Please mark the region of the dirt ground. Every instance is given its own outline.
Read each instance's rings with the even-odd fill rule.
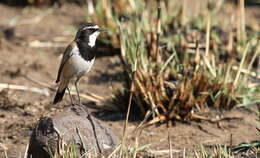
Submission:
[[[0,4],[0,33],[0,94],[0,158],[6,154],[10,157],[19,157],[19,155],[23,155],[29,142],[29,138],[35,123],[41,116],[50,116],[64,109],[69,103],[69,96],[65,97],[61,104],[53,105],[51,103],[55,93],[42,85],[44,84],[56,88],[54,82],[62,53],[66,46],[73,38],[72,26],[77,25],[85,19],[85,13],[83,8],[72,4],[67,4],[59,8],[16,8],[5,6]],[[249,143],[254,140],[260,140],[259,131],[259,119],[256,114],[242,109],[234,109],[230,111],[224,111],[220,113],[222,116],[232,118],[219,122],[221,123],[198,122],[193,121],[191,124],[179,123],[169,128],[169,132],[166,130],[165,125],[156,126],[152,126],[144,128],[139,138],[140,145],[150,144],[150,152],[154,154],[162,154],[161,157],[167,157],[167,153],[162,151],[168,149],[168,132],[170,136],[174,151],[178,154],[185,148],[189,153],[193,148],[203,144],[211,145],[214,144],[231,144],[236,145],[243,142]],[[81,79],[79,87],[81,93],[91,92],[100,96],[107,100],[112,98],[112,93],[123,86],[123,72],[117,50],[103,44],[99,51],[101,53],[97,59],[91,72]],[[114,112],[109,105],[108,101],[96,103],[90,100],[84,99],[85,103],[90,106],[103,120],[120,138],[123,130],[123,124],[124,114],[120,112]],[[9,40],[4,38],[3,30],[16,22],[14,37]],[[36,87],[38,92],[32,92],[28,90],[16,90],[11,85],[9,89],[1,89],[4,84],[10,84],[28,87]],[[128,133],[130,134],[140,122],[136,121],[129,124]],[[252,15],[259,18],[260,16],[259,9],[252,8]],[[105,113],[103,109],[110,109],[111,113]],[[133,143],[135,136],[130,136],[130,139]],[[73,12],[68,12],[68,10],[73,10]]]

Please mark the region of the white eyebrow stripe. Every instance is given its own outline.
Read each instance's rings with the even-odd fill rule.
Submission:
[[[99,28],[96,24],[95,26],[84,27],[83,31],[84,30],[94,28],[94,29],[98,29]]]

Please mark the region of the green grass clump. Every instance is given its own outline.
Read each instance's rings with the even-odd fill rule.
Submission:
[[[243,143],[235,146],[231,146],[215,145],[213,147],[207,146],[203,146],[203,145],[198,149],[194,151],[195,156],[199,158],[226,158],[245,157],[256,158],[259,156],[260,152],[260,141],[254,141],[250,143]]]
[[[215,145],[217,146],[214,146],[212,150],[208,150],[203,146],[201,146],[201,149],[196,151],[195,152],[196,157],[211,158],[234,158],[234,155],[232,154],[230,149],[229,149],[225,146]]]

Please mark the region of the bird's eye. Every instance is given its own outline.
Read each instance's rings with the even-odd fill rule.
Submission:
[[[93,33],[99,29],[94,28],[90,28],[92,29],[88,29]]]

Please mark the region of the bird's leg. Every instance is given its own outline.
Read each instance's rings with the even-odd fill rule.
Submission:
[[[75,105],[72,97],[70,91],[69,87],[67,87],[69,94],[72,106],[73,105]]]
[[[80,106],[81,103],[79,93],[77,86],[77,84],[79,80],[79,78],[77,78],[75,82],[75,86],[77,93],[79,104]]]

